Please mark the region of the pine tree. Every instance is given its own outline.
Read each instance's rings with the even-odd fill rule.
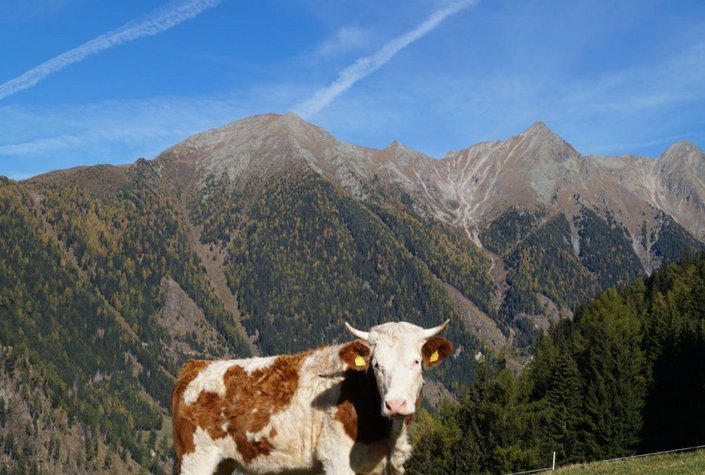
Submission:
[[[579,429],[582,397],[582,387],[581,376],[576,363],[570,354],[562,352],[557,359],[555,368],[549,380],[550,386],[546,394],[546,398],[550,409],[550,419],[547,425],[546,441],[543,442],[548,447],[547,453],[555,451],[561,462],[576,462],[582,460],[579,453],[577,433]]]
[[[581,454],[590,459],[608,458],[632,454],[638,447],[643,421],[641,411],[643,406],[646,388],[646,364],[641,347],[641,332],[640,323],[632,308],[627,305],[616,291],[608,290],[591,303],[582,307],[576,316],[576,334],[575,339],[576,361],[583,376],[584,401],[581,428],[578,435]]]

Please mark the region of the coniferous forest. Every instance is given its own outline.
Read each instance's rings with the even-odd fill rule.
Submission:
[[[679,264],[666,265],[650,276],[618,290],[610,289],[577,309],[574,319],[561,321],[538,339],[532,361],[518,376],[509,370],[483,365],[478,370],[476,380],[456,402],[445,401],[435,414],[422,413],[415,431],[414,457],[409,466],[412,472],[428,474],[503,473],[549,466],[554,450],[559,464],[597,460],[705,444],[705,284],[705,254],[694,257],[684,257]]]

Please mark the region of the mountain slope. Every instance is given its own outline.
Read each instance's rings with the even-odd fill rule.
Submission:
[[[538,328],[571,314],[576,305],[609,286],[624,284],[691,249],[703,249],[703,153],[688,143],[674,145],[656,161],[632,157],[584,157],[540,122],[509,140],[483,143],[436,160],[396,142],[381,150],[349,145],[293,115],[252,117],[188,138],[150,161],[139,158],[133,165],[87,167],[55,172],[20,183],[4,180],[0,184],[0,344],[2,352],[0,408],[25,399],[23,416],[0,429],[0,466],[12,471],[29,468],[20,451],[34,451],[45,466],[56,472],[124,473],[137,465],[159,472],[170,471],[169,424],[164,424],[173,377],[183,360],[282,353],[347,339],[342,321],[364,328],[382,321],[402,319],[431,327],[450,317],[448,336],[456,345],[455,357],[430,375],[454,392],[472,380],[480,352],[494,362],[508,343],[526,357]],[[44,427],[73,434],[57,439],[36,436],[40,418]],[[38,381],[29,397],[20,386],[27,377]]]
[[[702,187],[705,154],[686,142],[672,147],[658,160],[632,157],[584,157],[539,122],[520,135],[507,140],[480,144],[435,160],[395,142],[386,149],[376,150],[344,144],[321,129],[290,114],[285,116],[257,116],[193,137],[172,148],[157,159],[165,164],[188,156],[195,165],[197,201],[206,198],[210,186],[239,188],[253,178],[263,183],[273,176],[295,170],[312,170],[364,202],[375,202],[381,189],[399,198],[405,196],[415,213],[447,223],[463,231],[477,246],[493,245],[482,241],[497,230],[495,221],[514,212],[540,214],[547,219],[556,214],[565,215],[570,225],[570,239],[576,259],[593,274],[608,263],[600,264],[586,254],[580,257],[581,249],[591,247],[590,233],[595,226],[610,233],[616,249],[638,257],[639,265],[630,257],[624,269],[618,268],[609,279],[593,276],[603,287],[630,281],[639,272],[649,272],[662,262],[677,259],[686,247],[698,248],[705,231],[700,208],[705,191]],[[509,248],[517,244],[524,235],[503,241]],[[585,216],[589,211],[594,216],[587,228]],[[205,241],[213,237],[206,225]],[[506,266],[509,255],[499,255]]]
[[[100,173],[101,178],[116,185],[113,189],[81,187],[86,174],[92,184],[96,170],[80,170],[44,177],[26,185],[4,181],[0,257],[2,292],[0,339],[6,358],[26,362],[27,371],[38,371],[43,382],[41,396],[49,400],[57,418],[64,413],[70,429],[102,438],[112,450],[120,451],[123,464],[113,468],[119,472],[133,461],[156,469],[169,463],[169,444],[159,449],[158,440],[168,440],[163,423],[175,371],[186,357],[213,357],[230,354],[248,355],[248,350],[222,305],[210,292],[194,253],[190,250],[185,225],[156,189],[153,163],[141,161],[126,171],[107,168]],[[175,332],[165,321],[178,317],[167,303],[184,290],[205,316],[205,331]],[[75,464],[76,471],[100,470],[102,461],[83,459]],[[56,465],[58,472],[74,472],[73,461]],[[12,401],[22,395],[10,391],[2,400]],[[4,375],[11,381],[17,378],[15,367]],[[22,437],[10,429],[3,437]],[[64,453],[70,449],[62,446],[53,453]]]

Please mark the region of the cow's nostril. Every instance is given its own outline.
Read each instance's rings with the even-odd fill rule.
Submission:
[[[406,400],[401,399],[397,400],[385,400],[385,407],[387,411],[388,415],[392,416],[397,415],[403,412],[407,406]]]

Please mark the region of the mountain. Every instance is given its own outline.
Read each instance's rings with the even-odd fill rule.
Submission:
[[[677,143],[656,160],[634,157],[584,157],[540,122],[509,140],[481,143],[436,160],[396,142],[381,150],[347,144],[293,115],[268,114],[249,118],[190,137],[151,160],[139,159],[133,165],[85,167],[54,172],[21,182],[0,180],[0,417],[0,466],[10,472],[125,473],[139,466],[157,473],[170,471],[171,449],[167,407],[174,375],[185,359],[232,357],[282,353],[345,340],[343,320],[363,329],[383,321],[405,319],[428,327],[451,318],[448,336],[459,348],[450,362],[434,372],[425,394],[430,402],[471,382],[480,353],[492,362],[520,367],[541,327],[572,314],[577,305],[608,287],[625,284],[688,251],[702,250],[705,236],[705,155],[692,144]]]
[[[480,305],[481,312],[474,312],[473,322],[489,316],[507,335],[515,316],[524,314],[541,322],[540,315],[568,315],[575,303],[610,285],[622,285],[666,262],[677,260],[686,248],[700,249],[705,233],[702,205],[705,155],[692,144],[680,143],[670,148],[657,160],[629,156],[619,157],[583,156],[540,121],[518,136],[506,140],[479,144],[437,160],[395,142],[381,150],[350,145],[339,141],[325,131],[291,114],[258,116],[194,136],[168,150],[155,160],[168,168],[173,162],[190,163],[189,180],[181,181],[201,203],[208,202],[208,196],[232,189],[259,188],[252,180],[264,183],[274,177],[299,172],[313,173],[372,210],[395,196],[412,216],[446,225],[465,234],[477,252],[488,261],[492,290],[484,297],[496,303]],[[556,260],[562,263],[558,273],[536,271]],[[550,249],[530,236],[543,236],[560,244]],[[543,278],[536,282],[528,282],[538,273]],[[476,303],[480,296],[464,294]],[[491,307],[499,313],[495,319]]]

